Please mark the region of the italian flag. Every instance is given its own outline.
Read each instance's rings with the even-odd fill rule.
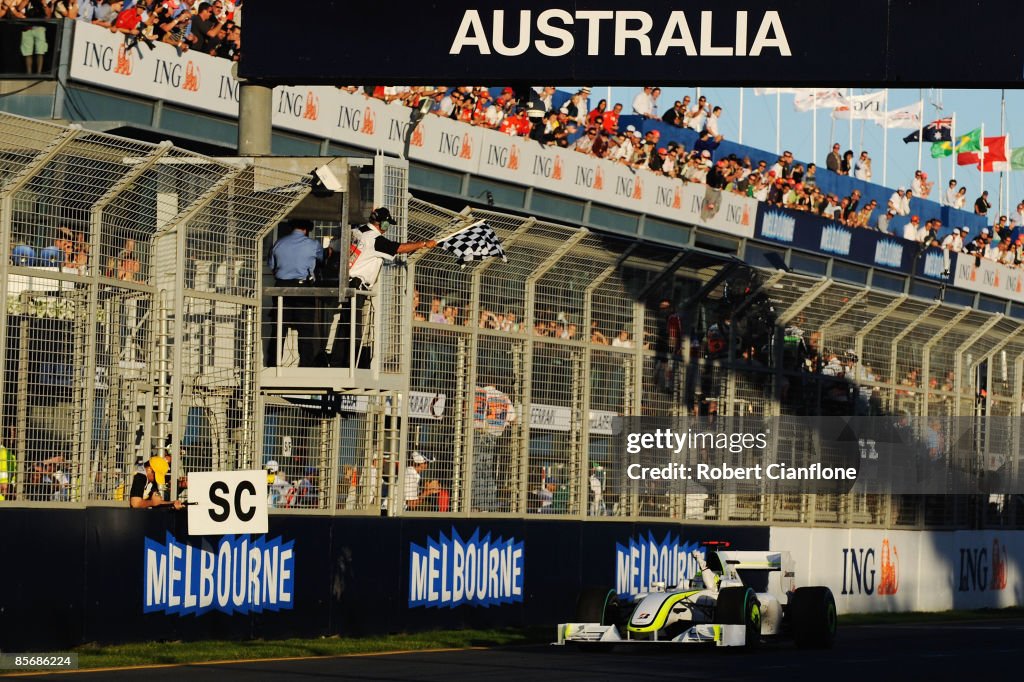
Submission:
[[[976,151],[960,152],[957,157],[957,165],[974,165],[983,172],[1006,171],[1010,170],[1008,136],[985,137],[983,141],[982,150]]]

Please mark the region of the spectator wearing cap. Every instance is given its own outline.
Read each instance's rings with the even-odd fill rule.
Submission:
[[[429,462],[421,453],[414,451],[410,453],[408,466],[406,467],[404,483],[404,497],[406,510],[413,511],[428,503],[431,497],[436,495],[441,491],[437,480],[431,480],[426,482],[421,486],[422,473],[428,468]]]
[[[940,246],[942,249],[950,251],[954,253],[958,253],[962,251],[964,246],[960,227],[953,227],[951,233],[942,239]]]
[[[903,239],[916,242],[919,241],[918,236],[918,232],[920,227],[920,220],[917,215],[913,215],[907,223],[903,227]]]
[[[616,140],[618,145],[610,154],[609,159],[616,162],[628,164],[632,161],[636,149],[634,144],[636,140],[634,136],[635,129],[631,124],[624,132],[616,136]]]
[[[991,207],[991,205],[988,199],[988,192],[986,189],[976,200],[974,206],[974,213],[978,215],[987,215],[988,211]]]
[[[181,502],[177,500],[166,503],[160,493],[160,487],[164,481],[168,472],[169,466],[165,458],[160,456],[153,456],[145,464],[144,471],[135,474],[129,493],[129,501],[131,509],[139,509],[168,506],[178,509],[182,508]]]
[[[933,183],[927,181],[927,173],[917,169],[910,188],[914,195],[925,199],[929,197],[933,186]]]
[[[663,147],[655,149],[649,156],[648,163],[649,170],[659,174],[663,174],[663,169],[665,158],[667,154],[667,149]]]

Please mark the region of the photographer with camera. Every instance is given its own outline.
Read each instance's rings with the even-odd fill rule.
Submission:
[[[119,32],[125,34],[125,49],[135,48],[140,41],[146,44],[150,51],[156,47],[152,33],[157,14],[147,15],[145,6],[140,3],[121,11],[110,28],[111,32]]]
[[[186,52],[190,47],[192,13],[189,8],[185,7],[175,14],[171,8],[166,5],[159,5],[156,10],[156,19],[154,23],[154,31],[156,39],[162,42],[176,47],[179,52]]]
[[[227,18],[217,19],[222,7],[222,2],[216,1],[212,4],[207,2],[200,3],[192,20],[191,29],[194,49],[204,53],[214,55],[220,43],[218,36],[221,30],[227,22]]]

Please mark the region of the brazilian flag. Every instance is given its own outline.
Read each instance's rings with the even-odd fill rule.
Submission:
[[[965,134],[957,136],[955,142],[948,141],[936,142],[931,147],[931,158],[944,158],[956,153],[981,150],[981,128],[977,128]]]

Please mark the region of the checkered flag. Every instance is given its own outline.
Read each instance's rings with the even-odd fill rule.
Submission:
[[[437,242],[437,247],[453,254],[463,268],[469,263],[475,261],[481,261],[493,256],[500,256],[503,262],[507,262],[506,256],[499,240],[492,228],[485,221],[481,220]]]

